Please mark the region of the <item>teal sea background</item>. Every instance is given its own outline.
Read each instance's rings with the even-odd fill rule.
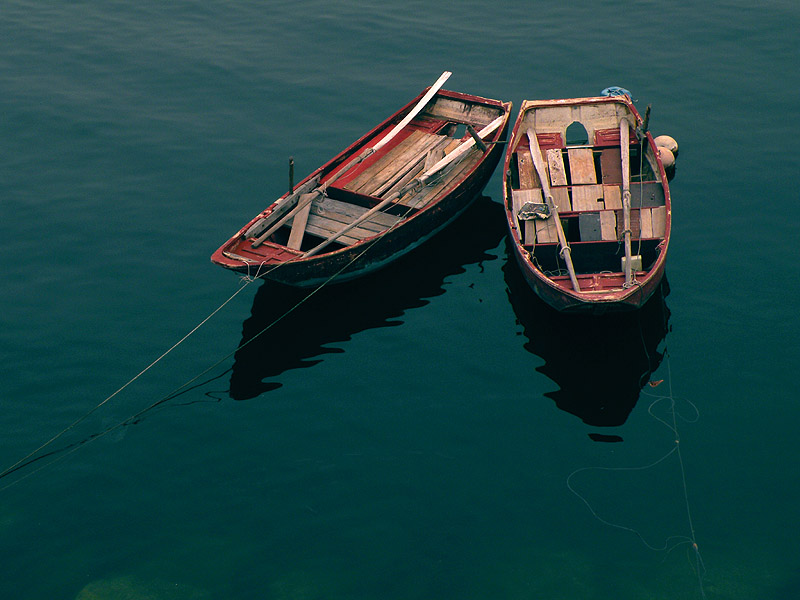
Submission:
[[[36,600],[72,599],[673,599],[788,600],[800,597],[798,338],[799,124],[800,3],[787,1],[490,2],[203,2],[6,0],[0,8],[0,466],[0,597]],[[440,237],[374,277],[324,289],[261,336],[256,335],[305,296],[261,282],[248,283],[209,262],[210,253],[287,188],[290,155],[298,180],[414,97],[445,69],[454,72],[445,88],[513,102],[515,117],[522,100],[596,95],[612,84],[630,89],[640,111],[652,103],[651,131],[672,136],[681,144],[673,195],[673,230],[667,265],[669,292],[636,314],[604,319],[565,319],[546,308],[526,289],[507,253],[499,169],[471,210]],[[223,308],[152,368],[135,377],[224,303]]]

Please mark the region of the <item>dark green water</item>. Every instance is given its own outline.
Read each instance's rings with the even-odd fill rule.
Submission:
[[[800,354],[797,308],[800,211],[797,107],[800,7],[796,2],[483,3],[305,2],[40,2],[7,0],[0,9],[0,240],[3,281],[0,308],[0,470],[5,470],[93,409],[168,349],[241,287],[237,277],[209,264],[209,254],[286,186],[289,155],[303,176],[402,105],[447,69],[454,72],[446,87],[513,102],[529,99],[593,95],[611,84],[631,89],[640,109],[652,102],[651,130],[676,137],[681,146],[673,192],[673,235],[667,270],[671,293],[636,315],[602,322],[559,319],[527,293],[506,253],[498,171],[471,212],[436,241],[371,279],[324,290],[267,333],[233,352],[303,296],[255,282],[162,361],[47,447],[46,456],[0,479],[0,597],[34,599],[452,599],[793,599],[800,596],[796,368]],[[675,397],[691,523],[704,566],[699,575],[674,433],[658,419],[669,420],[669,389]],[[184,394],[169,394],[220,361]],[[130,425],[105,431],[153,405]]]

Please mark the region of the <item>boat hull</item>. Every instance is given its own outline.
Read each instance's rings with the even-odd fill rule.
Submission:
[[[660,201],[647,208],[639,207],[635,213],[637,219],[644,219],[643,210],[650,219],[656,209],[663,217],[663,230],[646,238],[640,221],[638,247],[648,264],[644,268],[634,269],[632,278],[626,285],[620,254],[623,242],[622,210],[609,209],[601,201],[597,208],[577,207],[578,199],[582,202],[586,189],[599,190],[600,201],[606,189],[619,186],[608,185],[604,153],[616,147],[617,170],[620,169],[620,134],[613,140],[613,127],[607,127],[615,117],[619,128],[620,115],[640,128],[642,119],[628,98],[607,98],[603,97],[524,102],[505,155],[503,191],[508,230],[515,261],[529,286],[545,302],[559,312],[598,314],[636,310],[642,307],[658,288],[664,275],[671,224],[671,202],[666,173],[650,133],[643,134],[641,157],[649,162],[649,176],[641,166],[638,184],[642,190],[658,188],[654,194]],[[519,153],[530,153],[528,130],[535,132],[537,144],[548,151],[545,168],[552,194],[559,192],[565,201],[559,209],[559,219],[574,267],[573,273],[578,284],[578,292],[568,274],[560,239],[552,233],[542,243],[537,222],[535,235],[526,229],[535,224],[523,221],[519,212],[521,201],[516,196],[530,198],[526,193],[534,192],[544,199],[542,188],[526,190]],[[571,146],[566,143],[574,114],[591,114],[596,107],[597,114],[611,111],[596,129],[588,124],[587,144]],[[581,240],[586,217],[599,216],[600,212],[614,213],[615,236],[587,241]],[[580,185],[576,153],[574,170],[571,161],[573,147],[589,152],[593,162],[588,162],[592,185]],[[563,156],[566,173],[559,182],[554,175],[554,164],[546,163],[552,156],[560,162]],[[532,123],[545,123],[541,129],[532,127]],[[547,113],[550,108],[562,122]],[[617,201],[624,195],[617,189]]]
[[[378,235],[329,251],[310,256],[304,256],[306,248],[293,250],[272,239],[265,240],[256,251],[245,233],[261,219],[268,218],[273,208],[290,195],[286,193],[281,199],[251,221],[213,254],[211,260],[216,264],[252,277],[261,277],[295,287],[312,287],[324,284],[345,282],[383,268],[425,242],[456,219],[484,189],[503,156],[503,142],[508,130],[511,104],[455,92],[440,90],[437,97],[456,104],[462,102],[471,106],[488,107],[503,117],[502,124],[487,139],[487,150],[471,162],[431,198],[418,210],[411,209],[396,224]],[[343,166],[372,144],[414,104],[414,100],[304,179],[297,187],[313,184],[315,180],[325,183],[335,180],[337,169],[345,171]],[[425,124],[415,123],[416,127],[430,127],[431,131],[439,131],[443,124],[431,124],[430,117]],[[367,198],[367,201],[377,202],[378,198]],[[406,209],[398,206],[399,213]]]

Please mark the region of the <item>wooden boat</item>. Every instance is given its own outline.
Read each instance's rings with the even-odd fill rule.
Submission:
[[[640,308],[654,292],[664,274],[671,224],[670,194],[664,167],[646,123],[626,95],[615,96],[537,101],[524,101],[507,148],[504,167],[504,203],[514,256],[528,284],[547,304],[560,311],[601,313]]]
[[[244,226],[211,256],[212,262],[229,269],[299,287],[317,286],[330,281],[343,282],[379,269],[426,241],[462,213],[484,188],[502,156],[502,141],[507,131],[511,104],[441,89],[448,71],[431,87],[308,176]]]

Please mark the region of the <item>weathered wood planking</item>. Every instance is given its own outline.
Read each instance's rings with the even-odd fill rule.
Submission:
[[[399,153],[403,153],[423,136],[424,132],[418,130],[414,130],[394,148],[376,160],[343,186],[346,189],[357,192],[378,173],[394,160],[396,159]]]
[[[555,217],[552,216],[546,220],[536,219],[533,220],[535,231],[535,241],[538,243],[558,243],[558,235],[555,221]],[[526,244],[532,244],[533,240],[529,241],[526,241]],[[527,233],[528,231],[526,227],[526,238],[528,237]]]
[[[371,191],[371,195],[378,197],[386,197],[399,190],[409,182],[423,172],[425,165],[432,154],[438,154],[440,149],[444,156],[444,149],[453,141],[450,137],[434,135],[432,137],[426,138],[427,142],[423,145],[419,147],[416,156],[412,156],[405,166],[403,166],[383,184],[377,188]]]
[[[418,209],[422,207],[436,194],[440,191],[450,186],[455,180],[475,166],[483,156],[483,152],[478,147],[472,147],[465,155],[452,165],[447,168],[441,173],[438,182],[431,184],[416,192],[412,191],[397,200],[397,203]]]
[[[512,190],[512,209],[514,216],[518,218],[519,212],[523,205],[528,202],[544,204],[543,194],[541,189],[527,189],[525,190]]]
[[[425,158],[429,149],[441,141],[442,137],[434,134],[422,133],[421,137],[401,153],[391,152],[386,156],[389,160],[385,167],[378,172],[369,180],[362,185],[359,190],[353,190],[363,194],[378,196]]]
[[[371,195],[378,189],[404,169],[410,168],[419,156],[426,152],[425,148],[432,145],[440,140],[441,136],[426,133],[422,131],[415,130],[408,136],[383,156],[365,169],[343,187],[349,190],[367,195]]]
[[[605,241],[612,241],[617,239],[616,222],[616,213],[612,210],[604,210],[599,212],[600,216],[601,238]]]
[[[292,219],[291,231],[287,245],[290,249],[298,250],[300,249],[306,228],[309,215],[313,201],[304,206]]]
[[[605,208],[614,210],[623,208],[621,194],[621,189],[619,185],[603,185],[603,195]]]
[[[546,152],[546,160],[549,172],[551,186],[567,186],[567,181],[565,167],[563,160],[561,149],[548,149]]]
[[[519,177],[519,185],[520,189],[527,189],[540,188],[541,185],[535,172],[535,168],[529,150],[526,149],[517,153],[517,161]]]
[[[594,211],[605,209],[604,200],[604,194],[603,185],[580,185],[572,187],[572,206],[574,211]]]
[[[314,202],[312,206],[312,213],[317,215],[348,224],[364,214],[368,210],[364,207],[326,197],[324,199]],[[402,218],[397,216],[382,212],[377,212],[368,219],[360,224],[359,227],[377,232],[382,231],[386,228],[395,224]]]
[[[652,210],[649,208],[641,208],[640,211],[640,229],[642,238],[653,238],[652,217]]]
[[[570,199],[569,190],[567,187],[555,187],[551,189],[551,194],[554,202],[559,212],[569,212],[573,210],[572,204]]]
[[[523,190],[512,190],[512,210],[514,215],[518,220],[521,225],[523,243],[527,245],[533,244],[536,239],[535,221],[540,219],[519,220],[519,215],[520,209],[527,203],[531,203],[544,204],[543,194],[541,189],[527,189]]]
[[[490,123],[501,114],[497,108],[477,104],[465,103],[459,100],[449,98],[441,96],[437,96],[432,103],[427,106],[420,116],[459,123],[471,123],[478,129]]]
[[[602,151],[600,157],[602,184],[622,184],[621,155],[619,148],[607,148]]]
[[[652,208],[652,228],[653,237],[658,238],[663,238],[666,234],[666,206]]]
[[[596,184],[597,180],[593,152],[591,148],[571,148],[567,150],[572,185],[581,184]]]
[[[305,231],[322,238],[326,238],[342,229],[366,212],[366,208],[327,198],[311,203],[311,209]],[[371,237],[384,231],[398,222],[402,218],[379,212],[338,238],[337,242],[346,245],[351,245],[367,237]]]

